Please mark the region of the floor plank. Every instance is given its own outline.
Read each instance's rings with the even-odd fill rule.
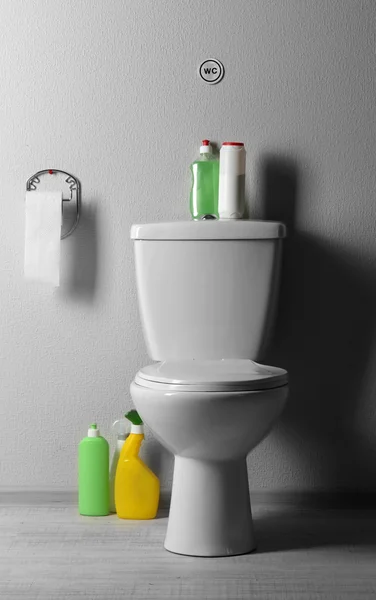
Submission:
[[[164,551],[163,544],[167,520],[166,510],[156,520],[139,522],[123,521],[114,516],[99,518],[80,517],[73,502],[15,503],[5,496],[0,501],[0,600],[16,599],[41,600],[85,599],[96,600],[154,599],[199,600],[226,600],[251,598],[255,600],[309,600],[313,599],[364,600],[376,598],[376,510],[318,509],[266,502],[254,502],[253,509],[258,545],[257,551],[248,555],[231,558],[202,559],[175,555]]]

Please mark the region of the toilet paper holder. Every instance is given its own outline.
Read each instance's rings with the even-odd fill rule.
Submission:
[[[74,222],[70,229],[65,233],[61,235],[61,239],[64,239],[73,233],[79,222],[81,214],[81,186],[79,180],[75,177],[67,172],[57,169],[46,169],[37,172],[27,180],[26,187],[26,191],[32,191],[37,189],[37,185],[41,182],[41,176],[59,174],[66,176],[65,181],[69,187],[70,197],[66,198],[65,199],[63,191],[63,203],[73,201],[75,195],[76,211],[76,217]],[[64,213],[63,205],[62,209]]]

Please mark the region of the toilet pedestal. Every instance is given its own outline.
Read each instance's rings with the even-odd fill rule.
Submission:
[[[165,544],[167,550],[179,554],[212,557],[244,554],[253,550],[256,546],[254,536],[249,491],[246,458],[223,462],[217,461],[206,461],[176,456],[169,518]]]

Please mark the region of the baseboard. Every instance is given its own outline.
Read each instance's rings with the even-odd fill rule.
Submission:
[[[73,489],[46,488],[28,488],[30,487],[10,488],[0,487],[0,504],[13,504],[17,505],[30,504],[30,505],[37,504],[71,503],[75,503],[77,500],[77,490]]]
[[[259,490],[251,491],[251,496],[252,504],[259,504],[278,505],[288,507],[329,510],[332,509],[376,509],[376,491],[372,490],[357,490],[345,489],[329,490],[320,489],[316,490],[267,490],[263,491]]]
[[[64,504],[76,504],[78,495],[77,489],[71,488],[27,488],[13,488],[0,486],[0,505],[39,505]],[[160,509],[168,508],[170,504],[170,491],[162,491],[160,498]]]
[[[363,490],[357,491],[344,489],[343,490],[251,490],[251,501],[253,506],[266,504],[270,506],[277,505],[284,508],[319,509],[325,510],[336,509],[376,509],[376,492],[372,490]],[[77,490],[72,488],[14,488],[0,486],[0,504],[17,505],[75,504],[77,500]],[[161,490],[160,509],[168,509],[170,502],[170,490]]]

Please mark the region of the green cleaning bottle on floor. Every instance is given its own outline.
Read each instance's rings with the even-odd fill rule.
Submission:
[[[192,219],[197,220],[213,219],[218,218],[218,202],[219,180],[219,160],[215,157],[209,140],[203,140],[200,150],[200,158],[191,164],[192,181],[192,185],[190,197],[190,210]]]
[[[78,462],[79,482],[79,511],[81,515],[90,516],[105,516],[109,514],[109,445],[105,438],[101,437],[96,424],[92,424],[89,428],[87,437],[82,440],[79,445],[79,457]]]

